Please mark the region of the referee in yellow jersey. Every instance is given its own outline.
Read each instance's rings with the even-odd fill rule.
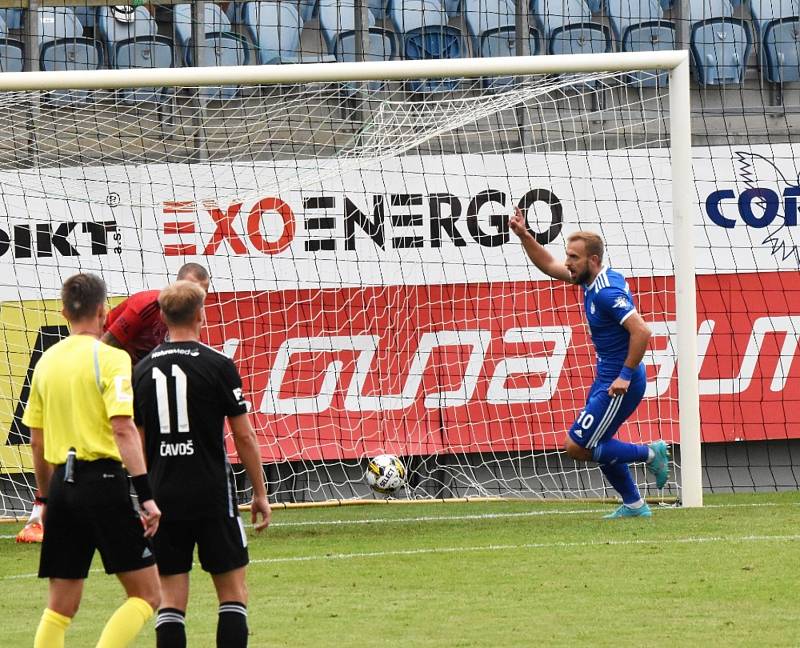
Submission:
[[[140,438],[132,419],[131,360],[126,352],[100,343],[106,312],[106,287],[102,279],[92,274],[76,274],[65,281],[61,289],[62,313],[70,325],[70,336],[45,351],[35,369],[23,422],[30,428],[35,475],[44,505],[46,524],[40,558],[39,577],[49,578],[49,598],[34,639],[34,648],[63,648],[65,631],[77,612],[95,549],[100,552],[106,573],[117,575],[128,597],[109,619],[96,646],[100,648],[115,648],[129,645],[160,603],[159,582],[149,537],[156,532],[161,513],[151,495]],[[124,464],[131,476],[142,513],[133,506]]]

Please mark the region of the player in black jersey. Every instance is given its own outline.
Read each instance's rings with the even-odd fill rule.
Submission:
[[[240,377],[231,359],[198,341],[203,322],[205,292],[196,284],[180,280],[161,291],[158,303],[170,337],[137,364],[134,372],[135,420],[143,434],[152,491],[162,511],[161,526],[153,541],[163,594],[156,624],[157,648],[185,647],[186,643],[184,621],[189,591],[189,577],[195,544],[202,568],[211,574],[220,602],[216,645],[235,648],[247,646],[247,627],[245,567],[249,561],[244,527],[238,514],[233,473],[227,457],[224,439],[224,422],[227,417],[236,448],[253,487],[252,520],[258,532],[269,524],[270,512],[257,441],[249,420]]]

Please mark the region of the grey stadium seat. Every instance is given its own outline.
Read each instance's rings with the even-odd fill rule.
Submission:
[[[485,57],[512,56],[516,55],[516,42],[515,5],[513,0],[464,0],[463,8],[465,19],[472,40],[474,56]],[[529,55],[539,55],[540,45],[538,31],[531,23],[527,36]],[[514,80],[510,77],[503,78],[488,78],[483,81],[485,87],[496,90],[508,87]]]
[[[546,44],[548,54],[565,54],[610,52],[612,47],[611,33],[607,26],[592,21],[591,11],[583,0],[535,0],[534,7],[534,14],[538,21]]]
[[[0,15],[0,72],[21,72],[24,68],[24,52],[22,42],[7,37],[7,27],[2,15]]]
[[[170,38],[158,35],[156,22],[145,7],[114,6],[99,7],[96,16],[96,30],[106,47],[109,57],[109,66],[116,69],[137,68],[173,68],[173,44]],[[120,95],[123,100],[134,102],[159,102],[164,100],[165,92],[161,89],[151,88],[121,91]]]
[[[205,43],[201,55],[203,67],[248,65],[250,59],[250,48],[245,38],[232,32],[230,20],[216,3],[205,2]],[[184,50],[183,62],[187,66],[195,65],[191,47],[192,13],[191,4],[184,3],[173,6],[173,14],[175,37]],[[206,88],[201,91],[205,99],[231,99],[239,93],[238,87],[222,86],[215,88]]]
[[[36,14],[39,24],[39,69],[45,71],[90,70],[101,68],[104,60],[102,47],[96,40],[83,37],[83,26],[69,7],[48,7],[37,9]],[[74,105],[91,100],[91,94],[84,90],[70,90],[68,91],[52,91],[45,96],[50,102],[62,105]]]
[[[759,40],[761,55],[761,68],[766,79],[773,83],[783,83],[800,81],[800,2],[796,0],[750,0],[750,9],[756,34]]]
[[[675,49],[675,27],[673,22],[663,19],[663,9],[658,0],[606,0],[608,18],[621,51],[632,52],[670,50]],[[630,75],[632,82],[644,86],[667,85],[668,75],[665,71],[656,76],[640,72]]]
[[[740,84],[744,78],[746,62],[751,48],[752,40],[749,27],[743,20],[732,17],[733,8],[729,0],[690,0],[690,45],[698,82],[702,85],[717,85]]]
[[[319,6],[319,16],[322,33],[330,52],[337,61],[356,61],[356,55],[355,8],[353,0],[321,0]],[[397,48],[395,35],[390,31],[376,25],[374,15],[368,11],[368,29],[367,48],[364,54],[365,60],[374,61],[390,60],[396,56]]]

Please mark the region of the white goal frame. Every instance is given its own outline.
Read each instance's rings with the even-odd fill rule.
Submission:
[[[681,456],[681,501],[683,506],[692,507],[703,506],[697,348],[697,328],[692,199],[694,194],[692,169],[689,55],[687,50],[672,51],[433,60],[250,66],[7,73],[0,74],[0,91],[93,90],[144,87],[294,84],[306,82],[346,82],[376,80],[402,80],[422,78],[468,78],[541,74],[662,70],[669,73],[669,118],[671,162],[673,234],[679,394],[678,398]]]

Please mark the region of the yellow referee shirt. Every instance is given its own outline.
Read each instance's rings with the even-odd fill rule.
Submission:
[[[107,345],[88,335],[71,335],[45,351],[35,368],[28,401],[22,420],[25,425],[43,429],[45,460],[53,464],[64,464],[69,447],[75,447],[78,459],[88,461],[106,458],[121,460],[112,432],[110,421],[111,416],[133,416],[133,396],[131,384],[131,361],[127,352]]]

